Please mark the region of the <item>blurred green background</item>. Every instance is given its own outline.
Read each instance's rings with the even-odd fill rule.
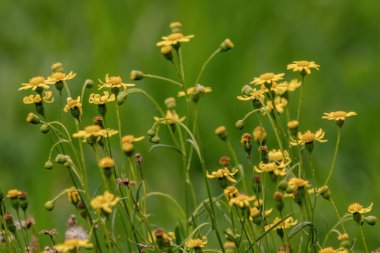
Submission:
[[[236,44],[234,49],[227,53],[218,55],[209,66],[201,80],[202,84],[213,87],[214,91],[200,102],[200,123],[207,163],[210,169],[217,169],[219,156],[228,154],[226,148],[213,134],[214,128],[222,124],[227,126],[234,146],[238,151],[241,132],[234,127],[234,123],[250,109],[250,105],[236,100],[242,86],[263,72],[285,72],[292,77],[296,75],[286,71],[286,65],[294,60],[315,60],[322,68],[306,79],[302,129],[316,130],[320,127],[325,129],[329,144],[324,146],[318,145],[315,151],[316,162],[321,178],[325,178],[331,159],[336,136],[335,124],[321,119],[322,113],[338,110],[356,111],[358,116],[347,121],[344,127],[342,144],[337,161],[336,172],[331,185],[331,190],[341,213],[345,212],[348,204],[356,201],[366,205],[375,202],[372,214],[379,216],[380,212],[379,164],[380,160],[379,101],[380,88],[378,77],[380,70],[380,2],[376,0],[357,1],[331,0],[301,1],[272,0],[268,1],[142,1],[135,0],[125,1],[71,0],[63,1],[41,0],[1,0],[0,5],[0,105],[1,110],[0,141],[0,187],[4,191],[15,187],[27,191],[31,200],[31,211],[36,217],[38,229],[53,228],[64,228],[64,220],[74,211],[64,198],[57,202],[58,207],[50,214],[43,207],[43,203],[70,185],[70,180],[63,168],[56,168],[51,171],[44,170],[43,165],[48,157],[51,141],[48,136],[41,135],[38,128],[25,122],[25,115],[34,108],[22,103],[22,97],[29,93],[17,91],[21,83],[36,75],[49,75],[52,62],[61,61],[67,71],[72,70],[79,74],[69,84],[73,93],[79,95],[82,83],[87,78],[104,79],[105,74],[120,75],[128,81],[130,69],[138,69],[148,73],[177,78],[171,65],[163,58],[155,44],[161,36],[169,33],[168,24],[173,21],[182,21],[184,34],[195,34],[195,38],[184,47],[186,77],[189,82],[194,82],[201,65],[227,36]],[[151,144],[144,140],[138,151],[144,155],[149,190],[168,192],[181,199],[179,161],[171,151],[158,149],[148,153]],[[143,136],[153,123],[154,108],[144,97],[137,95],[131,97],[123,107],[123,126],[126,133]],[[167,97],[176,95],[177,90],[169,85],[155,80],[142,80],[137,86],[146,90],[161,102]],[[153,216],[156,224],[171,229],[177,220],[164,219],[172,212],[170,207],[162,207],[162,211]],[[370,248],[380,247],[378,227],[366,227]],[[193,178],[202,190],[201,169],[195,166]],[[329,225],[335,217],[333,211],[321,214]],[[245,130],[250,132],[258,123],[252,117]],[[184,113],[184,107],[180,104],[178,111]],[[239,151],[240,159],[244,160],[244,153]],[[159,203],[151,202],[152,209]],[[96,164],[91,164],[96,172]]]

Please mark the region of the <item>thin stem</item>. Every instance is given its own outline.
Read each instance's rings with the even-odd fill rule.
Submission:
[[[331,177],[333,173],[333,169],[334,171],[337,155],[338,152],[341,139],[341,127],[339,127],[338,132],[336,144],[333,159],[330,168],[328,176],[324,184],[324,186],[326,186],[331,178]]]
[[[299,121],[301,113],[302,101],[303,97],[303,93],[304,79],[304,74],[302,77],[300,91],[299,100],[297,114],[297,121]]]
[[[167,82],[173,84],[182,88],[183,86],[184,85],[180,83],[171,79],[164,77],[156,75],[150,74],[144,74],[144,77],[155,79],[162,80]]]
[[[196,84],[198,83],[205,69],[208,64],[221,50],[219,47],[218,49],[214,51],[204,63],[202,66],[195,83]]]
[[[358,223],[358,225],[361,237],[362,238],[365,250],[366,253],[370,253],[369,252],[366,241],[363,230],[362,225]]]

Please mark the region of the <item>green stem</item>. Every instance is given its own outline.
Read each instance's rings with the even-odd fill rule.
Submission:
[[[184,85],[180,83],[168,78],[156,75],[150,74],[144,74],[144,77],[155,79],[162,80],[167,82],[173,84],[182,88],[183,86]]]
[[[330,168],[328,176],[324,184],[325,187],[329,182],[333,173],[335,166],[337,155],[338,152],[341,139],[341,131],[342,131],[340,127],[339,126],[338,132],[336,144],[333,159]]]
[[[221,51],[219,47],[218,49],[214,51],[204,63],[202,66],[195,83],[196,84],[198,83],[206,67],[211,60]]]
[[[299,121],[301,113],[302,102],[303,96],[303,92],[304,80],[304,76],[302,76],[302,78],[300,90],[299,100],[297,112],[297,121]]]
[[[363,243],[365,250],[366,253],[370,253],[369,252],[366,241],[363,230],[362,225],[358,223],[358,225],[361,237],[363,241]]]

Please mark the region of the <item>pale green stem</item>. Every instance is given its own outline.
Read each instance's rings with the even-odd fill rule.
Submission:
[[[302,76],[300,91],[299,100],[297,112],[297,121],[299,121],[301,113],[302,102],[303,96],[303,92],[304,80],[304,76]]]
[[[358,225],[361,237],[363,241],[363,243],[365,250],[366,253],[369,253],[368,247],[366,241],[362,226],[362,225],[358,223]]]
[[[328,176],[324,184],[325,187],[329,182],[333,173],[335,166],[337,155],[338,152],[341,139],[341,127],[339,127],[338,132],[336,144],[333,159],[330,168]]]
[[[159,75],[148,74],[144,74],[144,77],[155,79],[162,80],[167,82],[173,84],[182,88],[183,86],[182,84],[171,79],[165,77],[157,76]]]
[[[195,83],[196,85],[199,82],[202,75],[206,67],[211,60],[221,51],[219,47],[218,49],[214,51],[204,63],[202,66]]]

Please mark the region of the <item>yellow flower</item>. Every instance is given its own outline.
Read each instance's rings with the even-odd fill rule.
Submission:
[[[282,113],[284,112],[284,108],[287,104],[288,103],[287,99],[279,96],[278,96],[274,98],[274,107],[272,101],[267,101],[266,105],[266,109],[262,109],[262,113],[265,115],[267,112],[267,111],[271,112],[275,106],[277,112]]]
[[[301,179],[303,178],[292,177],[288,182],[288,187],[295,191],[300,188],[305,188],[310,186],[309,182],[306,180]]]
[[[55,71],[53,72],[58,72],[63,71],[63,66],[61,62],[55,62],[57,63],[53,63],[51,66],[51,70]]]
[[[249,203],[257,198],[254,196],[248,196],[244,194],[239,193],[236,197],[230,199],[229,204],[232,206],[236,206],[240,208],[242,208],[249,207],[250,205]]]
[[[291,120],[293,121],[289,121],[287,124],[287,127],[290,129],[294,129],[298,128],[299,124],[299,121],[295,120]]]
[[[67,98],[67,103],[64,108],[64,112],[67,112],[72,109],[78,109],[80,113],[81,116],[82,112],[82,104],[80,102],[80,96],[78,96],[77,99],[74,99],[70,97]]]
[[[91,125],[86,127],[82,130],[77,131],[79,132],[73,134],[73,137],[78,138],[83,138],[85,141],[91,138],[97,141],[101,139],[99,138],[105,137],[109,137],[118,133],[119,132],[111,129],[102,129],[100,126],[96,125]]]
[[[293,72],[299,72],[303,75],[307,74],[309,75],[311,74],[311,70],[309,69],[314,69],[319,70],[320,65],[317,64],[313,61],[293,61],[293,63],[287,65],[287,69],[289,70],[293,70]]]
[[[274,149],[273,149],[267,153],[270,161],[274,162],[280,166],[278,167],[284,167],[290,164],[291,162],[291,160],[289,154],[287,150],[285,150],[282,152],[279,148],[278,150]]]
[[[371,205],[369,207],[365,208],[360,204],[358,203],[354,203],[350,205],[349,204],[348,211],[348,212],[353,214],[356,213],[360,213],[362,214],[370,212],[372,209],[373,203],[371,203]]]
[[[182,122],[184,121],[186,117],[179,118],[178,114],[175,111],[167,110],[166,114],[165,119],[157,118],[159,117],[154,117],[155,122],[156,121],[160,121],[160,124],[167,124],[171,125],[177,123],[178,121]]]
[[[64,81],[72,79],[76,76],[76,75],[77,74],[72,71],[71,71],[67,74],[66,74],[62,72],[56,72],[52,74],[47,78],[46,83],[49,84],[55,84],[61,81]]]
[[[284,73],[276,74],[275,74],[271,72],[269,73],[265,73],[259,76],[260,77],[255,77],[253,81],[251,81],[251,84],[260,85],[260,86],[271,85],[271,84],[280,80],[284,78],[283,77],[286,75]]]
[[[104,104],[110,102],[115,101],[115,94],[111,94],[111,96],[108,91],[104,91],[103,93],[104,95],[92,93],[89,98],[89,103],[98,105],[100,104]]]
[[[201,237],[203,238],[189,239],[190,240],[186,241],[185,246],[186,249],[199,248],[200,248],[204,247],[207,243],[207,238],[205,237]]]
[[[113,159],[110,157],[106,157],[102,158],[98,163],[98,166],[102,168],[109,168],[113,167],[115,163],[114,159]]]
[[[199,84],[197,84],[193,87],[191,87],[186,90],[186,93],[191,96],[192,100],[196,102],[198,101],[200,97],[207,93],[213,92],[211,87],[205,87]],[[186,95],[184,91],[180,91],[179,93],[178,91],[178,97],[182,97]]]
[[[287,174],[285,167],[285,165],[282,165],[282,167],[275,162],[263,163],[265,162],[260,162],[259,165],[259,167],[254,166],[255,171],[259,173],[270,172],[274,173],[276,175],[283,176]]]
[[[232,177],[239,171],[236,169],[232,172],[226,167],[223,168],[216,170],[218,171],[214,171],[210,174],[207,174],[207,177],[211,179],[216,178],[220,179],[225,178],[226,178],[231,182],[235,183],[237,181]]]
[[[133,135],[126,135],[122,137],[121,141],[123,144],[126,143],[131,143],[138,142],[144,139],[145,137],[143,136],[135,138]]]
[[[300,132],[298,132],[298,140],[293,140],[295,139],[291,138],[290,144],[294,146],[298,145],[302,145],[314,142],[315,141],[317,141],[323,143],[328,141],[323,139],[325,135],[325,134],[321,128],[315,133],[314,133],[309,130],[308,130],[303,134]]]
[[[344,234],[340,234],[339,233],[338,238],[339,241],[348,240],[349,239],[349,235],[346,233],[342,233]]]
[[[124,91],[125,89],[126,91],[127,87],[132,87],[136,85],[134,84],[129,84],[123,83],[123,82],[120,76],[110,76],[107,74],[105,78],[105,82],[103,84],[103,82],[99,80],[102,84],[103,85],[99,85],[99,89],[105,88],[118,88],[123,87]]]
[[[169,35],[165,36],[162,37],[162,41],[161,41],[156,44],[158,47],[169,46],[176,46],[177,44],[191,41],[189,40],[195,36],[193,35],[189,35],[185,36],[181,33],[179,32],[177,33],[173,33]]]
[[[80,201],[80,196],[78,190],[74,187],[72,187],[68,189],[67,193],[69,202],[74,204],[78,203],[79,199]]]
[[[23,90],[30,89],[39,91],[40,90],[45,89],[49,89],[49,85],[46,83],[46,79],[45,78],[41,76],[37,76],[30,79],[28,83],[22,83],[22,87],[21,87],[17,90]]]
[[[103,195],[99,195],[92,199],[90,203],[91,207],[97,211],[102,211],[109,214],[110,212],[111,214],[112,210],[111,208],[117,204],[119,200],[120,199],[107,191],[105,191]]]
[[[343,121],[347,118],[352,116],[356,116],[358,114],[355,112],[351,112],[339,111],[335,111],[337,112],[324,113],[324,116],[322,116],[323,119],[339,121]]]
[[[260,215],[261,215],[262,211],[256,207],[254,207],[250,209],[250,220],[251,220],[256,217]],[[269,216],[269,215],[272,211],[273,209],[272,208],[268,210],[263,212],[263,213],[265,217]]]
[[[12,189],[8,191],[7,194],[7,198],[13,198],[11,199],[16,198],[21,194],[21,191],[17,189]]]
[[[320,253],[336,253],[337,251],[331,247],[325,247],[327,248],[323,248],[318,251]]]
[[[236,197],[240,194],[239,193],[237,189],[235,186],[229,186],[224,189],[224,194],[226,198],[230,200],[231,199]]]
[[[54,249],[58,251],[59,252],[69,252],[73,250],[78,250],[76,249],[82,248],[91,249],[93,246],[94,245],[87,240],[82,240],[75,238],[66,240],[65,241],[63,244],[58,244],[54,246]]]
[[[242,101],[246,101],[259,100],[263,102],[265,97],[264,96],[265,90],[263,89],[254,89],[256,88],[252,89],[249,95],[237,96],[237,99]]]
[[[43,101],[49,103],[55,102],[54,101],[54,99],[52,91],[46,91],[43,97],[39,94],[34,95],[34,94],[27,96],[26,95],[23,99],[23,103],[26,104],[35,104],[40,103]]]
[[[266,231],[272,228],[275,230],[282,229],[282,230],[290,228],[296,225],[297,223],[297,219],[296,221],[293,217],[289,217],[282,221],[281,221],[282,219],[278,217],[276,217],[271,224],[265,226],[265,231]]]
[[[260,126],[258,126],[253,130],[252,134],[253,138],[253,140],[256,142],[265,142],[267,135],[265,128]]]
[[[296,90],[299,86],[300,87],[302,83],[299,81],[297,80],[299,79],[292,79],[291,81],[287,83],[287,90],[292,92]]]

